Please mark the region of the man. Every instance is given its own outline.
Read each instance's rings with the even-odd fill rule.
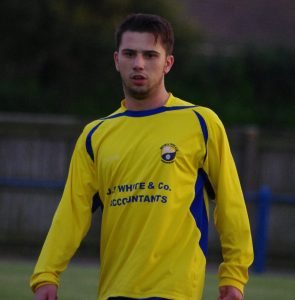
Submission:
[[[216,200],[215,221],[220,237],[224,261],[219,267],[220,287],[219,300],[239,300],[243,298],[243,290],[248,278],[248,268],[253,258],[251,236],[247,213],[240,185],[224,128],[217,116],[207,108],[199,107],[175,97],[165,89],[164,78],[173,65],[173,32],[170,24],[164,19],[156,15],[135,14],[126,18],[116,32],[117,47],[114,57],[116,69],[121,75],[125,97],[119,109],[109,116],[88,124],[79,138],[74,151],[64,192],[31,280],[31,286],[38,300],[56,299],[60,273],[64,270],[89,228],[93,207],[99,203],[103,211],[102,216],[100,271],[98,291],[98,299],[150,299],[201,300],[205,274],[208,224],[208,195]]]

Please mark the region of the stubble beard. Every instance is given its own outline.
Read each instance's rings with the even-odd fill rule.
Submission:
[[[131,97],[136,100],[144,100],[149,95],[150,91],[151,90],[147,87],[131,87],[127,85],[124,81],[122,81],[123,87],[124,92],[126,97]]]
[[[160,79],[159,82],[152,86],[141,86],[135,87],[128,85],[122,78],[123,89],[126,97],[129,96],[136,100],[142,101],[149,97],[152,93],[152,91],[160,87],[162,81]]]

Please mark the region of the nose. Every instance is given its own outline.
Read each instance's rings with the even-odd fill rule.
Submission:
[[[144,69],[144,58],[141,54],[137,54],[134,59],[133,64],[133,68],[136,70],[140,70]]]

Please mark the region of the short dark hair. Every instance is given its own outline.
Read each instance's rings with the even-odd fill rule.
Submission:
[[[123,21],[118,27],[116,31],[115,37],[116,43],[116,49],[118,50],[120,46],[122,40],[122,36],[124,32],[128,31],[135,32],[146,32],[154,34],[156,42],[159,36],[160,36],[162,44],[163,44],[167,54],[169,55],[172,54],[174,46],[174,34],[173,29],[171,25],[167,20],[160,16],[151,14],[132,14],[128,16]]]

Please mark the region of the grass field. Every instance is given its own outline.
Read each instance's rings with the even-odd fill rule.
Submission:
[[[96,300],[96,289],[98,272],[96,263],[91,264],[88,262],[86,263],[72,263],[62,276],[61,286],[59,296],[59,300]],[[34,262],[21,260],[14,260],[12,259],[6,260],[0,259],[0,299],[7,300],[19,300],[34,299],[28,286],[28,282],[34,266]],[[246,300],[295,300],[295,274],[273,274],[255,275],[251,273],[251,278],[246,290]],[[217,284],[215,272],[210,269],[207,275],[205,290],[203,300],[216,300],[217,294]]]

